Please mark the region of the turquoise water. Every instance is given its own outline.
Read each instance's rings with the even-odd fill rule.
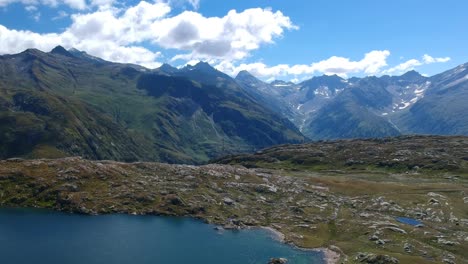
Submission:
[[[271,257],[284,257],[289,259],[289,264],[323,263],[323,253],[302,251],[273,240],[269,232],[261,229],[217,232],[212,226],[193,219],[155,216],[140,216],[118,215],[90,216],[78,215],[31,209],[0,209],[0,263],[73,264],[103,264],[107,263],[158,264],[216,264],[266,264]]]
[[[414,226],[421,225],[422,225],[422,222],[419,221],[415,219],[411,218],[401,217],[397,217],[396,220],[402,223]]]

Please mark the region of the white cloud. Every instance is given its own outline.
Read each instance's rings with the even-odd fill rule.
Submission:
[[[20,31],[0,26],[0,54],[20,52],[28,48],[36,48],[47,51],[58,45],[83,50],[90,54],[110,61],[139,64],[152,68],[160,65],[161,53],[150,50],[148,43],[152,43],[152,48],[156,47],[180,51],[178,55],[172,57],[172,61],[181,60],[185,63],[202,60],[207,61],[226,73],[234,75],[243,70],[247,70],[256,76],[263,79],[287,77],[297,81],[315,74],[335,74],[345,77],[351,74],[362,75],[394,74],[406,71],[425,64],[445,62],[451,58],[435,58],[425,54],[421,60],[413,59],[391,68],[387,68],[387,59],[390,55],[389,50],[376,50],[368,52],[359,60],[336,56],[313,63],[292,65],[282,64],[269,66],[261,62],[243,63],[253,51],[272,43],[277,39],[282,37],[285,31],[298,29],[289,18],[279,11],[274,12],[270,9],[254,8],[240,12],[232,10],[222,17],[207,17],[197,12],[187,11],[175,15],[171,13],[170,2],[188,0],[156,0],[152,2],[142,1],[133,6],[117,8],[113,0],[53,0],[0,0],[0,7],[15,2],[20,2],[26,5],[25,9],[36,13],[38,4],[54,5],[65,4],[78,9],[91,10],[87,3],[92,7],[101,6],[93,11],[74,14],[70,16],[72,23],[61,33],[40,34],[29,31]],[[53,20],[70,15],[61,11]],[[189,1],[196,8],[200,1]]]
[[[450,61],[450,57],[434,58],[426,54],[424,55],[423,56],[423,60],[425,64],[438,63],[442,63]]]
[[[448,57],[435,58],[429,55],[425,54],[424,54],[421,60],[415,59],[411,59],[404,62],[396,66],[386,70],[381,73],[385,74],[389,74],[394,75],[401,74],[414,69],[419,66],[436,63],[444,63],[450,61],[450,58]]]
[[[386,50],[381,51],[375,50],[364,55],[364,58],[358,61],[353,61],[348,58],[333,56],[328,59],[313,63],[309,65],[292,65],[282,64],[270,67],[262,63],[241,64],[237,66],[230,62],[222,62],[216,66],[218,69],[226,72],[232,75],[236,75],[239,71],[246,70],[263,79],[271,77],[292,76],[309,75],[318,73],[330,75],[335,74],[345,77],[349,74],[378,74],[383,67],[387,66],[387,58],[390,54],[390,52]]]
[[[152,3],[142,1],[135,5],[122,9],[113,7],[109,8],[103,8],[87,13],[80,13],[71,15],[72,24],[61,33],[39,34],[28,31],[19,31],[2,28],[3,33],[0,37],[0,53],[13,53],[20,52],[26,48],[38,48],[42,50],[47,50],[59,44],[67,48],[73,47],[84,50],[92,55],[119,62],[141,63],[147,65],[151,65],[149,58],[158,58],[160,54],[141,47],[142,43],[151,43],[162,48],[177,49],[186,53],[174,57],[173,60],[182,59],[186,61],[192,60],[227,61],[239,60],[248,56],[250,52],[259,48],[264,44],[273,43],[274,39],[282,36],[284,30],[296,28],[287,16],[283,15],[280,11],[274,12],[269,9],[254,8],[239,12],[232,10],[223,17],[206,17],[197,12],[185,11],[177,15],[170,16],[171,8],[168,3],[160,1]],[[101,45],[133,53],[127,57],[120,53],[112,54],[106,48],[102,49],[95,48]],[[68,3],[85,0],[63,0]],[[110,3],[110,0],[93,0],[103,2]],[[42,0],[56,2],[58,0]],[[37,1],[35,0],[20,0],[24,1]],[[2,43],[11,43],[8,45]]]
[[[62,36],[58,34],[53,33],[49,34],[40,34],[29,31],[24,31],[10,30],[0,24],[0,53],[5,54],[17,53],[29,48],[36,48],[42,50],[50,50],[59,43],[62,43]]]
[[[198,13],[187,11],[175,16],[161,21],[153,25],[153,31],[160,33],[154,41],[165,48],[173,48],[190,51],[188,53],[180,54],[174,57],[173,60],[191,60],[195,59],[204,60],[216,59],[223,60],[239,60],[248,56],[251,51],[258,49],[261,45],[266,44],[273,43],[275,38],[281,37],[286,29],[296,29],[289,17],[283,15],[280,11],[274,12],[268,9],[254,8],[239,13],[234,10],[229,11],[227,15],[223,17],[205,17]]]
[[[412,59],[391,68],[387,68],[387,59],[390,55],[389,50],[374,50],[364,55],[362,59],[357,61],[353,61],[348,58],[333,56],[325,60],[312,63],[308,65],[302,64],[293,65],[281,64],[273,66],[269,66],[261,62],[250,63],[248,64],[242,63],[236,66],[233,62],[227,61],[223,61],[217,64],[216,68],[233,76],[245,69],[255,76],[261,79],[268,80],[282,78],[298,81],[304,80],[305,76],[308,77],[315,74],[322,74],[331,75],[335,74],[347,78],[351,74],[360,75],[400,74],[426,64],[439,63],[447,62],[451,59],[447,57],[439,58],[434,58],[426,54],[423,56],[422,60]]]
[[[41,50],[48,51],[57,45],[62,45],[68,48],[74,47],[80,50],[84,50],[90,54],[111,61],[126,63],[133,63],[152,68],[158,67],[160,64],[157,60],[162,54],[159,52],[153,52],[143,47],[135,46],[128,46],[120,45],[110,40],[89,40],[85,39],[81,40],[77,38],[68,32],[60,34],[40,34],[28,31],[22,31],[10,30],[0,24],[0,49],[1,53],[6,54],[17,53],[29,48],[36,48]]]
[[[66,12],[62,10],[58,12],[57,15],[58,16],[52,17],[52,19],[53,21],[62,19],[69,16],[70,15]]]
[[[403,73],[404,72],[415,69],[415,67],[423,65],[423,62],[420,61],[416,59],[411,59],[409,60],[404,62],[396,66],[384,71],[385,75],[386,74]]]
[[[38,7],[37,9],[37,6],[31,5],[26,6],[24,7],[26,11],[31,12],[37,11]]]
[[[113,4],[117,1],[111,0],[90,0],[91,7],[92,6],[99,7],[99,9],[107,9],[113,6]]]

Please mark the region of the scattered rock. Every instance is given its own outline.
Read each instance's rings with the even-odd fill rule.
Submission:
[[[361,213],[359,216],[363,218],[368,218],[372,216],[372,214],[366,213]]]
[[[59,189],[62,191],[76,192],[80,190],[79,189],[77,185],[75,184],[70,183],[66,183],[62,185]]]
[[[443,238],[438,237],[440,238],[437,239],[437,243],[449,246],[459,245],[459,243],[457,242],[447,240]]]
[[[285,258],[271,258],[269,262],[267,263],[270,264],[284,264],[288,262],[289,261]]]
[[[400,228],[389,226],[391,227],[385,227],[382,229],[390,230],[394,232],[403,233],[401,234],[406,234],[408,233],[404,230]]]
[[[437,199],[433,198],[431,198],[428,203],[432,205],[439,205],[440,203]]]
[[[407,243],[404,244],[404,249],[406,253],[411,253],[412,251],[413,246],[411,244]]]
[[[456,262],[454,260],[446,258],[442,259],[443,262],[447,264],[456,264]]]
[[[178,206],[181,205],[185,204],[184,203],[178,196],[174,195],[169,195],[166,197],[170,204]]]
[[[378,240],[374,242],[378,245],[385,245],[386,242],[384,240],[378,239]]]
[[[232,205],[236,202],[235,201],[227,197],[223,199],[223,202],[227,205]]]
[[[387,255],[379,255],[371,253],[363,252],[365,253],[358,253],[358,254],[355,259],[360,262],[362,263],[375,264],[395,264],[399,263],[398,259],[391,257]]]

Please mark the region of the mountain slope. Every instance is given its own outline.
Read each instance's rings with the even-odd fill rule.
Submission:
[[[235,81],[252,97],[263,105],[267,107],[272,111],[285,116],[295,123],[298,118],[299,113],[289,104],[285,101],[283,96],[281,94],[281,89],[278,89],[278,87],[272,87],[272,85],[261,81],[246,71],[242,71],[235,77]]]
[[[189,69],[181,70],[151,71],[138,65],[110,63],[75,50],[67,51],[59,46],[49,53],[29,49],[21,54],[0,56],[0,115],[3,119],[1,133],[2,158],[14,156],[43,157],[43,152],[34,151],[38,148],[50,150],[51,154],[45,156],[58,156],[81,155],[91,159],[148,160],[171,162],[198,163],[223,154],[251,150],[276,144],[304,141],[303,135],[285,118],[273,113],[243,92],[233,79],[204,64]],[[14,149],[16,142],[24,142],[20,152]],[[45,132],[39,136],[34,133],[39,130]],[[16,125],[21,121],[27,125]]]
[[[292,106],[296,111],[296,118],[292,119],[304,134],[312,139],[363,138],[393,136],[401,134],[429,134],[452,135],[468,135],[468,119],[464,113],[468,110],[464,102],[468,101],[468,80],[467,63],[444,73],[431,77],[425,77],[415,71],[410,71],[400,76],[387,76],[358,78],[354,77],[346,80],[338,76],[317,76],[298,84],[285,96],[277,96],[284,104]],[[271,95],[278,94],[272,91]]]
[[[466,114],[468,110],[467,104],[468,100],[468,64],[464,64],[456,68],[430,78],[430,84],[424,97],[413,105],[408,112],[404,113],[398,121],[399,125],[412,133],[425,134],[434,134],[449,135],[453,134],[464,135],[468,135],[468,117]]]
[[[304,129],[304,133],[314,139],[360,138],[380,137],[400,135],[398,129],[384,118],[376,113],[388,106],[392,103],[391,95],[385,88],[384,84],[380,79],[373,77],[368,77],[351,86],[345,90],[330,102],[325,105],[312,115]]]

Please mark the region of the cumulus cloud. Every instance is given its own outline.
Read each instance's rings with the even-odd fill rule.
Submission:
[[[0,24],[0,52],[10,54],[20,52],[29,48],[36,48],[45,51],[50,50],[59,44],[69,48],[74,47],[80,50],[84,50],[92,55],[100,57],[110,61],[125,63],[133,63],[142,65],[151,68],[159,67],[160,63],[156,60],[161,57],[161,52],[153,52],[145,48],[137,46],[124,46],[109,40],[89,40],[85,39],[81,40],[68,32],[60,34],[40,34],[29,31],[24,31],[10,30]]]
[[[306,74],[309,75],[317,73],[331,75],[336,74],[345,77],[349,74],[364,73],[369,75],[378,74],[383,67],[387,66],[387,58],[391,53],[387,50],[376,50],[365,54],[361,60],[353,61],[348,58],[333,56],[327,59],[307,65],[292,65],[282,64],[270,67],[262,63],[241,64],[237,66],[229,62],[222,62],[216,66],[217,68],[233,75],[236,75],[239,71],[246,70],[261,78],[269,78],[272,76],[289,76],[287,75],[297,76]]]
[[[442,63],[450,61],[450,57],[434,58],[426,54],[424,55],[423,56],[423,61],[425,64],[438,63]]]
[[[298,28],[291,22],[290,18],[284,15],[279,11],[274,12],[269,9],[254,8],[239,12],[233,10],[229,11],[227,15],[223,17],[205,17],[198,13],[189,11],[184,12],[176,16],[154,23],[153,28],[155,32],[159,32],[154,41],[165,48],[173,48],[190,51],[186,53],[174,56],[172,60],[192,60],[196,59],[203,60],[217,59],[230,60],[239,60],[248,56],[250,52],[259,48],[264,44],[273,43],[275,38],[281,37],[285,30],[290,30]],[[185,33],[186,38],[175,38],[180,32]]]
[[[365,54],[361,60],[354,61],[344,57],[333,56],[327,59],[309,64],[310,65],[300,64],[295,65],[281,64],[273,66],[269,66],[261,62],[249,63],[250,64],[242,63],[238,65],[230,61],[223,61],[217,64],[216,68],[233,76],[237,75],[241,70],[246,70],[257,77],[266,80],[271,80],[281,78],[288,78],[292,81],[297,82],[308,78],[313,75],[321,74],[330,75],[336,74],[345,78],[352,74],[357,75],[366,75],[401,74],[422,65],[447,62],[451,59],[447,57],[439,58],[435,58],[425,54],[421,60],[412,59],[393,67],[388,68],[387,60],[390,55],[390,51],[386,50],[375,50]]]
[[[411,59],[404,62],[396,66],[391,68],[384,71],[383,70],[383,74],[400,74],[414,69],[419,66],[436,63],[444,63],[450,61],[450,58],[448,57],[435,58],[429,55],[425,54],[426,55],[423,55],[421,60],[415,59]]]
[[[1,25],[0,26],[0,53],[5,54],[12,53],[16,53],[24,50],[30,48],[36,48],[42,50],[49,50],[55,46],[63,40],[61,35],[53,33],[49,34],[40,34],[29,31],[23,31],[11,30]]]
[[[206,17],[199,13],[191,11],[185,11],[179,14],[171,16],[171,7],[167,2],[159,1],[152,3],[142,1],[137,4],[123,9],[113,7],[101,8],[91,12],[71,15],[72,24],[61,33],[39,34],[28,31],[17,31],[2,27],[2,35],[0,35],[0,53],[12,53],[19,52],[26,48],[37,48],[45,50],[59,44],[67,48],[73,47],[84,50],[92,55],[120,62],[140,63],[146,65],[151,65],[147,58],[158,58],[161,53],[153,53],[142,47],[143,43],[150,43],[163,48],[179,50],[185,52],[174,57],[173,60],[181,59],[185,61],[195,60],[226,61],[240,60],[248,56],[250,52],[259,48],[264,44],[273,43],[275,38],[281,37],[286,29],[296,29],[289,17],[284,15],[279,11],[274,12],[269,9],[254,8],[238,12],[234,10],[229,11],[224,17]],[[109,53],[110,48],[118,50],[124,50],[133,54],[126,56]],[[112,0],[92,0],[91,3],[112,3]],[[77,3],[85,0],[63,0],[64,3]],[[20,0],[26,1],[30,4],[37,0]],[[58,0],[42,0],[57,3]],[[17,1],[15,0],[0,0],[1,1]],[[191,2],[198,5],[198,1]],[[95,48],[102,45],[102,49]]]
[[[316,74],[339,75],[345,77],[351,74],[362,75],[394,74],[406,71],[425,64],[447,62],[450,58],[435,58],[426,54],[420,59],[412,59],[388,69],[387,59],[390,55],[389,50],[374,50],[367,53],[359,60],[337,56],[308,64],[289,65],[285,64],[269,66],[262,62],[244,63],[253,51],[272,43],[277,39],[282,37],[285,31],[298,29],[289,18],[279,11],[274,11],[270,9],[254,8],[241,11],[232,10],[222,17],[207,17],[197,12],[187,11],[177,14],[172,14],[171,3],[176,1],[188,3],[186,0],[156,0],[152,2],[141,1],[132,6],[118,7],[113,0],[0,0],[0,7],[15,2],[21,2],[29,12],[38,12],[37,5],[44,4],[51,6],[66,5],[76,9],[81,9],[81,13],[69,14],[60,10],[54,20],[70,16],[72,23],[61,32],[42,34],[29,31],[10,29],[0,25],[0,54],[20,52],[28,48],[35,48],[46,51],[50,50],[57,45],[83,50],[92,55],[111,61],[138,64],[152,68],[161,65],[158,61],[163,57],[162,53],[151,49],[167,49],[176,50],[176,55],[169,60],[185,63],[192,63],[200,60],[207,61],[228,74],[235,75],[242,70],[247,70],[259,78],[268,79],[286,77],[298,80]],[[195,9],[200,4],[197,0],[188,1]]]

